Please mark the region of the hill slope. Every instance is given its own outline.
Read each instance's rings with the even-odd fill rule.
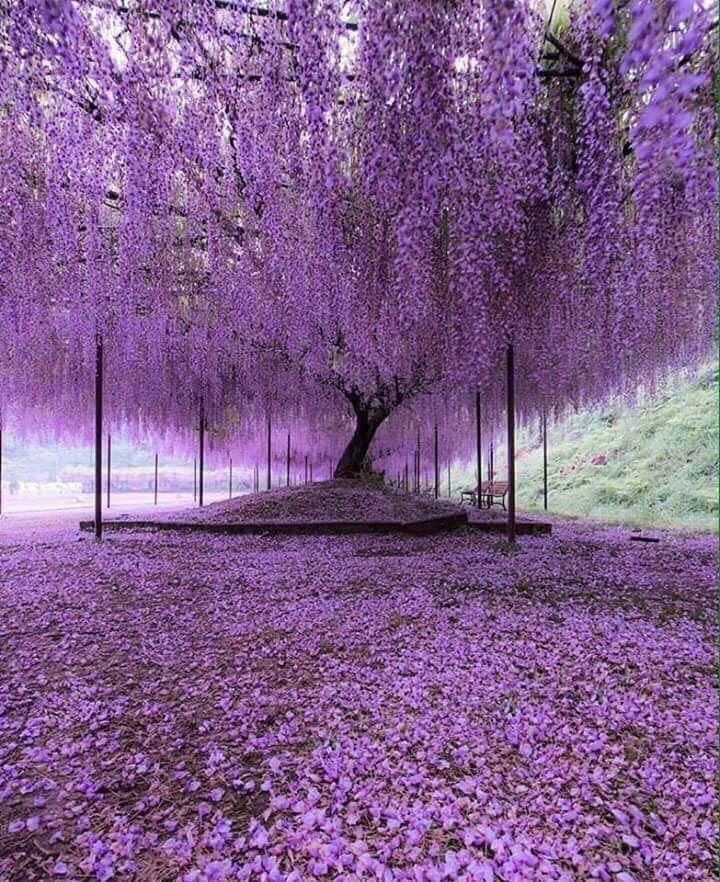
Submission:
[[[607,408],[603,410],[580,413],[562,424],[548,429],[548,462],[549,510],[553,512],[594,517],[628,523],[716,530],[718,526],[718,370],[713,366],[691,382],[679,383],[672,389],[639,406]],[[542,509],[542,450],[537,447],[518,461],[518,506],[527,510]]]

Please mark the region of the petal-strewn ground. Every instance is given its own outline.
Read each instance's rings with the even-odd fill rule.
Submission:
[[[70,530],[2,537],[0,548],[0,876],[3,882],[61,880],[383,880],[708,880],[713,872],[716,804],[714,602],[715,539],[664,535],[658,544],[632,543],[624,530],[556,523],[552,537],[524,538],[517,552],[495,538],[467,530],[441,537],[222,537],[164,534],[113,534],[100,547]]]

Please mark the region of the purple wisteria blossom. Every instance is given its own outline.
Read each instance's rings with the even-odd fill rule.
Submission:
[[[0,412],[4,426],[71,436],[89,429],[98,340],[103,339],[106,420],[187,451],[195,441],[201,405],[215,451],[238,445],[246,464],[256,462],[268,418],[282,435],[272,447],[277,457],[291,428],[295,465],[312,449],[342,477],[357,473],[371,448],[402,452],[385,458],[393,474],[404,467],[409,433],[441,416],[460,419],[479,386],[487,428],[502,421],[505,347],[515,346],[517,416],[523,421],[656,384],[669,370],[696,365],[712,348],[717,284],[717,133],[712,83],[718,31],[711,5],[694,0],[575,0],[547,26],[535,0],[355,0],[296,0],[260,11],[250,4],[166,0],[159,5],[10,0],[0,23],[0,326]],[[570,77],[541,77],[546,54],[573,59]]]

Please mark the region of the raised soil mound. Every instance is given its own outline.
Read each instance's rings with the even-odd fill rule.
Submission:
[[[288,523],[368,522],[397,522],[402,523],[452,514],[463,514],[463,508],[450,502],[403,492],[392,488],[350,480],[338,479],[289,488],[285,487],[215,503],[199,508],[161,515],[164,522],[171,521],[232,524],[277,522]]]

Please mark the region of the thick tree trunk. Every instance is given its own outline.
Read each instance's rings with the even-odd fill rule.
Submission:
[[[334,472],[334,478],[356,478],[363,472],[370,446],[377,430],[388,414],[388,410],[375,407],[371,408],[355,406],[356,420],[356,425],[353,435],[339,460]]]

